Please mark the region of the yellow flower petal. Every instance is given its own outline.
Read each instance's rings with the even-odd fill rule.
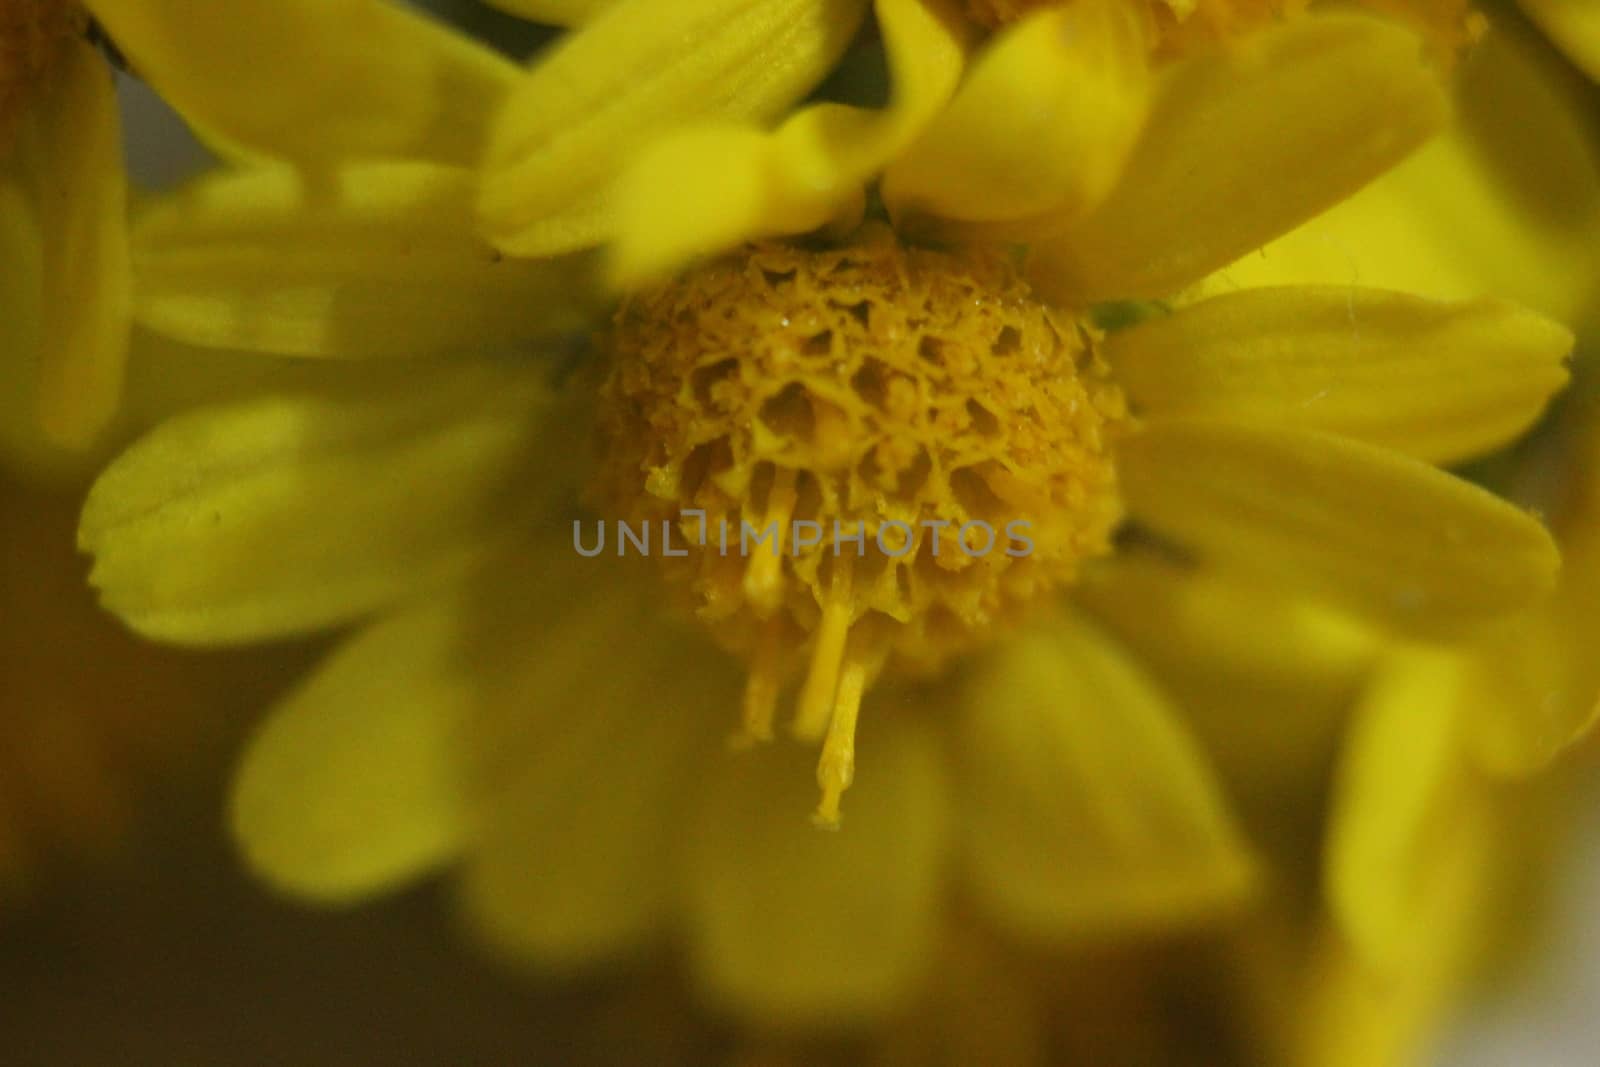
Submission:
[[[771,120],[800,98],[836,63],[860,23],[866,0],[621,0],[535,62],[495,121],[479,207],[485,231],[505,252],[529,256],[548,255],[602,243],[611,232],[610,191],[621,168],[652,139],[694,120]]]
[[[473,698],[475,679],[460,657],[461,625],[457,603],[451,601],[404,613],[375,624],[345,644],[267,718],[247,748],[232,790],[230,829],[251,867],[283,890],[330,902],[346,902],[396,886],[450,859],[466,837],[466,808],[458,743]]]
[[[1464,691],[1460,660],[1447,652],[1417,652],[1399,655],[1377,677],[1355,717],[1338,774],[1325,861],[1326,889],[1336,917],[1367,965],[1386,973],[1410,966],[1432,966],[1457,953],[1458,945],[1438,942],[1434,929],[1458,932],[1458,914],[1480,889],[1496,818],[1486,784],[1474,776],[1463,758],[1457,697]]]
[[[486,679],[490,694],[473,725],[476,802],[483,812],[472,853],[463,871],[463,898],[474,925],[496,948],[551,968],[591,965],[662,928],[679,897],[678,850],[701,778],[728,756],[722,742],[729,727],[725,711],[739,704],[738,675],[695,635],[657,624],[652,575],[636,573],[612,558],[591,560],[558,582],[540,581],[515,586],[527,602],[518,613],[543,612],[535,628],[515,627],[501,641],[503,664]],[[507,625],[504,612],[491,615],[497,628]],[[572,555],[570,543],[555,550]]]
[[[1579,590],[1562,589],[1551,608],[1528,615],[1499,636],[1466,653],[1463,670],[1468,680],[1459,702],[1466,719],[1469,741],[1480,766],[1496,775],[1521,778],[1543,770],[1594,727],[1600,712],[1600,669],[1592,652],[1599,629],[1596,625],[1593,586]]]
[[[1588,734],[1600,719],[1600,658],[1593,653],[1600,638],[1600,460],[1600,427],[1592,400],[1577,400],[1565,409],[1570,421],[1542,444],[1557,451],[1564,466],[1553,480],[1558,487],[1549,520],[1563,551],[1561,583],[1551,600],[1465,652],[1467,682],[1461,701],[1466,720],[1467,739],[1479,767],[1497,776],[1524,777],[1542,770]],[[1540,467],[1548,460],[1532,449],[1526,462],[1540,480],[1549,476]]]
[[[20,123],[8,168],[15,168],[38,229],[41,253],[36,275],[38,308],[37,361],[23,356],[38,372],[38,408],[29,414],[57,444],[83,448],[112,420],[121,390],[127,349],[131,296],[120,122],[110,73],[95,49],[82,41],[65,45],[58,69],[37,88]],[[30,267],[6,262],[5,271],[30,271]]]
[[[1034,275],[1043,293],[1064,303],[1162,295],[1184,287],[1343,199],[1399,161],[1443,124],[1449,106],[1437,75],[1424,63],[1420,38],[1393,23],[1353,13],[1304,17],[1240,40],[1236,49],[1199,55],[1176,66],[1159,89],[1151,118],[1120,183],[1101,206],[1080,223],[1035,247]]]
[[[869,701],[867,717],[879,706],[886,721],[862,720],[860,771],[844,826],[837,833],[817,829],[805,816],[816,805],[811,770],[815,755],[792,745],[729,755],[713,781],[686,858],[690,951],[699,977],[713,1003],[774,1025],[842,1025],[882,1016],[908,996],[933,950],[946,818],[938,752],[915,708],[886,708]]]
[[[1600,81],[1600,9],[1590,0],[1519,0],[1527,15],[1557,43],[1573,61],[1593,79]]]
[[[1600,154],[1589,127],[1591,100],[1554,69],[1548,56],[1499,27],[1477,46],[1458,74],[1457,120],[1440,136],[1354,196],[1219,273],[1216,284],[1232,288],[1293,283],[1376,286],[1446,299],[1468,299],[1490,294],[1517,301],[1565,323],[1575,323],[1586,313],[1600,282]]]
[[[1330,431],[1401,451],[1429,462],[1449,463],[1479,456],[1508,443],[1535,421],[1568,376],[1563,363],[1574,342],[1568,330],[1511,304],[1493,300],[1448,305],[1385,291],[1333,287],[1296,287],[1248,290],[1207,300],[1110,336],[1105,353],[1132,402],[1153,417],[1192,415],[1283,424]]]
[[[1150,82],[1144,35],[1134,9],[1123,0],[1082,0],[1067,7],[1042,10],[1003,33],[980,57],[950,105],[884,176],[883,198],[898,221],[906,216],[931,215],[966,221],[1012,220],[1051,211],[1069,222],[1097,204],[1114,185],[1142,127],[1149,106]]]
[[[518,487],[511,480],[519,465],[538,453],[542,433],[560,434],[540,369],[511,370],[467,365],[436,373],[406,367],[397,383],[368,383],[330,395],[270,396],[232,406],[202,410],[168,421],[126,452],[104,472],[89,494],[79,529],[79,546],[96,557],[91,579],[106,606],[142,634],[177,643],[208,644],[251,641],[345,622],[461,572],[566,483],[548,469],[538,485]]]
[[[143,77],[201,130],[266,156],[316,164],[365,155],[413,156],[466,165],[478,162],[491,114],[516,80],[516,67],[489,49],[398,4],[375,0],[230,0],[225,4],[196,4],[189,0],[90,0],[87,5]]]
[[[583,264],[570,261],[511,262],[475,235],[471,212],[472,184],[467,171],[429,164],[395,162],[350,166],[309,187],[288,167],[218,173],[159,203],[140,217],[133,236],[139,320],[144,326],[192,344],[311,356],[409,355],[525,344],[580,324],[588,295]]]
[[[800,233],[820,227],[862,197],[864,184],[926,126],[954,91],[964,60],[963,30],[957,18],[932,0],[877,0],[878,19],[894,74],[894,97],[887,109],[876,111],[825,103],[800,111],[769,136],[751,127],[723,126],[695,127],[661,139],[626,171],[618,186],[611,277],[617,287],[629,288],[668,274],[695,256],[718,252],[749,238]]]
[[[1381,448],[1314,431],[1183,419],[1155,422],[1118,445],[1118,471],[1132,516],[1207,560],[1333,600],[1396,625],[1428,631],[1451,631],[1526,608],[1551,591],[1559,565],[1558,551],[1544,527],[1520,509],[1464,481]]]
[[[591,21],[606,8],[614,5],[619,0],[485,0],[492,6],[508,13],[546,24],[573,26]]]
[[[966,692],[957,757],[963,791],[959,812],[971,888],[994,919],[1018,936],[1033,939],[1091,938],[1185,922],[1238,902],[1253,883],[1252,865],[1204,758],[1163,698],[1114,645],[1083,620],[1063,615],[1002,643],[982,661]]]
[[[1322,772],[1349,707],[1371,670],[1376,634],[1312,600],[1284,596],[1279,589],[1235,580],[1210,568],[1184,567],[1152,552],[1124,551],[1093,570],[1074,591],[1076,597],[1134,656],[1142,667],[1173,696],[1221,774],[1251,799],[1282,796]]]

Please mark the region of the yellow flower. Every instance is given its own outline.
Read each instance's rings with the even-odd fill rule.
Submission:
[[[1107,334],[1091,305],[1173,294],[1358,188],[1438,127],[1445,106],[1417,36],[1371,16],[1311,15],[1173,63],[1129,134],[1116,92],[1033,129],[1084,151],[1037,185],[983,164],[1007,145],[976,119],[1005,70],[979,62],[957,92],[960,49],[937,5],[881,2],[877,15],[904,87],[931,61],[945,89],[881,111],[802,110],[772,136],[746,128],[691,129],[629,161],[632,131],[668,121],[709,75],[747,64],[774,13],[789,12],[805,71],[769,64],[786,101],[843,47],[815,4],[673,4],[664,22],[710,33],[705,70],[651,81],[670,49],[623,0],[590,23],[642,48],[625,78],[575,42],[550,57],[549,117],[599,107],[595,122],[544,140],[509,132],[539,101],[517,89],[491,135],[483,194],[445,152],[459,131],[432,126],[404,150],[427,157],[226,171],[152,207],[135,225],[136,316],[143,325],[193,343],[318,356],[390,358],[361,380],[199,412],[167,422],[110,467],[89,496],[79,533],[106,605],[141,633],[180,644],[231,644],[365,621],[365,627],[275,713],[249,750],[235,790],[234,828],[255,867],[290,891],[348,902],[456,861],[473,918],[499,941],[550,966],[582,966],[676,927],[706,988],[724,1004],[771,1021],[834,1022],[874,1015],[899,1000],[926,962],[951,876],[999,927],[1029,939],[1066,940],[1195,921],[1241,899],[1253,868],[1209,768],[1165,696],[1067,595],[1131,557],[1112,530],[1281,594],[1241,600],[1235,622],[1298,618],[1300,596],[1416,634],[1480,628],[1535,603],[1555,581],[1555,546],[1530,515],[1434,467],[1489,453],[1519,435],[1565,380],[1566,330],[1490,298],[1447,304],[1353,286],[1250,289],[1145,315]],[[935,251],[875,224],[835,241],[754,243],[632,296],[578,370],[527,353],[599,300],[588,256],[511,260],[473,233],[474,207],[533,188],[550,197],[497,237],[554,219],[623,164],[621,214],[664,158],[696,178],[616,237],[614,264],[650,263],[649,275],[763,229],[810,230],[887,163],[885,197],[902,220],[995,239],[1041,213],[1052,221],[1023,262],[992,249]],[[1078,70],[1149,72],[1122,8],[1090,2],[1021,22],[988,55],[1066,50]],[[864,767],[843,833],[820,834],[806,823],[809,752],[786,744],[728,756],[721,745],[741,706],[749,735],[766,735],[788,682],[798,682],[797,733],[820,746],[821,820],[832,823],[854,772],[858,716]],[[580,494],[609,518],[651,519],[679,612],[639,559],[585,558],[573,538]],[[923,524],[1025,521],[1033,549],[1014,556],[935,547]],[[717,554],[681,510],[784,529],[784,556]],[[1312,661],[1360,659],[1319,614],[1304,624]],[[432,109],[478,131],[490,124],[443,81]],[[747,663],[744,693],[705,630]],[[404,100],[362,99],[373,128]],[[995,220],[971,212],[1004,196],[1020,207]],[[827,538],[802,546],[795,518],[816,522]],[[716,167],[683,148],[722,139]]]

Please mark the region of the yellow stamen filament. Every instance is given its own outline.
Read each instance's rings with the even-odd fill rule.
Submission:
[[[766,623],[747,675],[742,708],[742,727],[733,739],[734,746],[740,748],[770,741],[773,736],[773,727],[781,684],[782,654],[782,619],[773,619]]]
[[[847,657],[841,669],[837,693],[833,703],[827,734],[817,768],[817,782],[823,794],[813,818],[814,824],[827,829],[837,829],[840,823],[840,803],[842,794],[853,782],[855,763],[855,736],[860,704],[871,672],[868,659],[860,654]]]
[[[790,524],[797,499],[794,470],[781,466],[776,471],[763,521],[763,529],[776,529],[770,551],[765,549],[755,552],[745,571],[743,582],[745,597],[760,617],[770,616],[781,604],[783,592],[782,561],[785,548],[784,534]]]
[[[807,741],[816,741],[823,735],[833,716],[841,663],[844,657],[852,615],[851,556],[842,554],[834,559],[833,575],[808,673],[800,696],[792,729],[797,738]]]

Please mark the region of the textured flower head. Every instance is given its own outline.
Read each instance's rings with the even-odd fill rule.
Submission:
[[[1353,664],[1365,651],[1340,612],[1412,635],[1475,630],[1524,609],[1553,585],[1555,546],[1527,512],[1437,468],[1500,448],[1533,421],[1565,379],[1566,330],[1492,298],[1450,304],[1351,286],[1250,289],[1191,303],[1184,290],[1385,171],[1445,120],[1444,93],[1422,37],[1371,14],[1307,14],[1159,64],[1128,6],[1088,0],[1025,18],[969,59],[972,27],[944,4],[882,0],[876,19],[897,78],[888,108],[818,103],[768,131],[736,120],[780,114],[830,68],[853,35],[864,4],[621,1],[483,99],[439,76],[427,124],[405,126],[408,105],[347,74],[371,128],[408,131],[382,160],[318,139],[303,166],[229,169],[151,207],[135,228],[138,320],[188,342],[313,356],[402,357],[328,390],[200,412],[165,424],[111,466],[89,497],[80,531],[106,604],[144,634],[190,644],[245,642],[372,619],[263,728],[238,778],[234,826],[252,862],[280,885],[317,898],[349,900],[459,860],[473,916],[499,940],[554,966],[586,963],[670,926],[682,932],[703,982],[725,1003],[769,1019],[809,1022],[870,1016],[902,996],[925,963],[952,870],[996,923],[1033,938],[1103,935],[1193,921],[1240,901],[1253,867],[1205,760],[1162,693],[1083,607],[1099,573],[1154,553],[1273,592],[1239,610],[1282,619],[1285,646]],[[767,735],[788,686],[800,737],[819,745],[820,821],[836,823],[861,734],[862,772],[839,835],[807,825],[809,748],[784,744],[732,756],[721,745],[742,710],[747,736]],[[646,521],[676,548],[652,562],[579,552],[570,527],[588,518]],[[608,282],[630,292],[609,326],[558,368],[548,338],[608,301],[583,250],[604,240]],[[763,525],[785,518],[779,553],[722,554],[716,520]],[[973,553],[961,527],[1025,522],[1032,553]],[[466,46],[416,38],[423,67]],[[133,55],[160,42],[131,21],[120,38]],[[452,162],[484,141],[482,182]],[[956,527],[941,554],[924,523]]]

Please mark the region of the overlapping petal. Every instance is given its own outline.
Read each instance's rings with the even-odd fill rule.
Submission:
[[[1326,852],[1326,890],[1336,918],[1367,966],[1381,973],[1412,966],[1441,967],[1464,946],[1439,942],[1434,931],[1461,934],[1462,913],[1480,907],[1486,869],[1492,862],[1498,813],[1488,786],[1463,759],[1461,723],[1456,698],[1464,691],[1460,660],[1446,651],[1418,651],[1398,654],[1378,676],[1356,714],[1338,774]]]
[[[1456,118],[1442,134],[1349,199],[1219,272],[1217,284],[1231,288],[1289,284],[1326,284],[1389,288],[1442,299],[1474,299],[1488,294],[1511,299],[1570,325],[1588,313],[1600,276],[1600,151],[1590,129],[1590,97],[1552,70],[1548,55],[1499,27],[1478,44],[1456,78]]]
[[[348,641],[270,715],[247,748],[232,788],[230,829],[250,865],[265,878],[292,893],[333,903],[352,901],[402,884],[453,857],[469,836],[461,745],[477,682],[463,653],[462,602],[452,597],[387,617]]]
[[[521,465],[544,449],[555,455],[571,454],[543,436],[561,432],[541,370],[467,365],[444,372],[400,367],[394,379],[321,395],[272,395],[226,407],[205,409],[169,420],[127,451],[105,471],[88,495],[79,529],[79,545],[96,558],[91,578],[105,605],[141,633],[176,643],[213,644],[252,641],[346,622],[457,575],[569,484],[549,465],[536,493],[512,481]]]
[[[960,839],[973,891],[999,923],[1021,937],[1051,940],[1091,938],[1187,922],[1240,902],[1253,882],[1253,864],[1203,756],[1165,699],[1107,639],[1084,619],[1066,616],[1050,620],[998,647],[983,660],[967,688],[956,756],[961,774]]]
[[[827,103],[801,110],[770,135],[749,126],[701,126],[665,137],[640,156],[623,177],[617,192],[617,232],[612,251],[612,280],[622,288],[666,275],[692,257],[722,250],[748,238],[794,234],[814,229],[860,205],[864,184],[887,164],[942,108],[961,76],[965,37],[958,19],[938,0],[877,0],[878,19],[894,73],[894,99],[882,112]]]
[[[477,163],[492,114],[515,82],[516,67],[484,46],[389,0],[230,0],[225,4],[196,4],[188,0],[90,0],[88,6],[142,76],[205,134],[258,155],[315,165],[362,156],[406,156],[464,165]]]
[[[1074,4],[1038,12],[1001,35],[978,59],[953,100],[884,175],[883,199],[898,221],[913,222],[919,216],[976,222],[1007,221],[1050,213],[1065,223],[1094,207],[1113,187],[1141,130],[1149,106],[1150,77],[1146,42],[1134,8],[1122,0],[1082,0]]]
[[[842,1025],[878,1017],[902,1003],[932,952],[947,830],[947,789],[934,738],[915,708],[873,705],[888,721],[863,723],[860,769],[845,826],[835,834],[819,830],[804,817],[816,804],[809,771],[814,758],[798,748],[777,746],[733,757],[714,779],[694,828],[686,857],[688,922],[694,963],[707,992],[722,1004],[773,1024]]]
[[[691,635],[664,624],[650,609],[647,577],[613,558],[579,559],[569,543],[551,543],[530,560],[531,581],[499,575],[503,589],[484,593],[478,614],[500,632],[475,635],[492,650],[481,671],[487,696],[470,725],[473,805],[479,816],[474,850],[462,870],[462,892],[470,919],[497,948],[554,968],[582,967],[632,947],[665,924],[678,900],[678,854],[698,780],[727,755],[721,743],[728,721],[718,712],[738,702],[737,678]]]
[[[1508,616],[1537,603],[1553,589],[1560,558],[1550,535],[1533,517],[1482,489],[1419,462],[1367,444],[1311,430],[1198,419],[1157,421],[1119,444],[1117,461],[1124,496],[1134,518],[1198,554],[1203,561],[1277,582],[1284,588],[1318,594],[1396,625],[1428,632],[1450,631]]]
[[[822,79],[846,48],[865,12],[865,0],[620,0],[577,33],[570,35],[523,76],[495,123],[483,179],[480,213],[486,233],[506,253],[529,256],[549,255],[599,244],[614,232],[613,183],[631,157],[655,138],[696,120],[766,121],[777,117]]]
[[[314,183],[285,167],[220,172],[155,205],[138,219],[134,240],[138,319],[144,326],[192,344],[311,356],[349,357],[426,354],[525,345],[582,324],[596,300],[583,263],[566,260],[530,262],[509,260],[473,234],[473,182],[466,170],[426,163],[390,162],[346,166]]]
[[[1387,291],[1334,287],[1255,288],[1206,300],[1109,336],[1105,354],[1134,406],[1154,417],[1187,415],[1313,428],[1338,433],[1433,462],[1450,463],[1482,455],[1510,442],[1540,416],[1549,400],[1568,380],[1564,362],[1573,344],[1572,334],[1557,324],[1505,302],[1487,299],[1461,304],[1438,303]]]
[[[1105,299],[1159,296],[1183,288],[1343,199],[1393,165],[1443,125],[1449,106],[1439,78],[1422,57],[1422,42],[1415,34],[1388,21],[1361,15],[1336,13],[1301,18],[1245,38],[1228,50],[1200,54],[1175,66],[1159,88],[1151,117],[1117,187],[1089,217],[1035,246],[1032,272],[1039,289],[1050,299],[1073,304]]]

